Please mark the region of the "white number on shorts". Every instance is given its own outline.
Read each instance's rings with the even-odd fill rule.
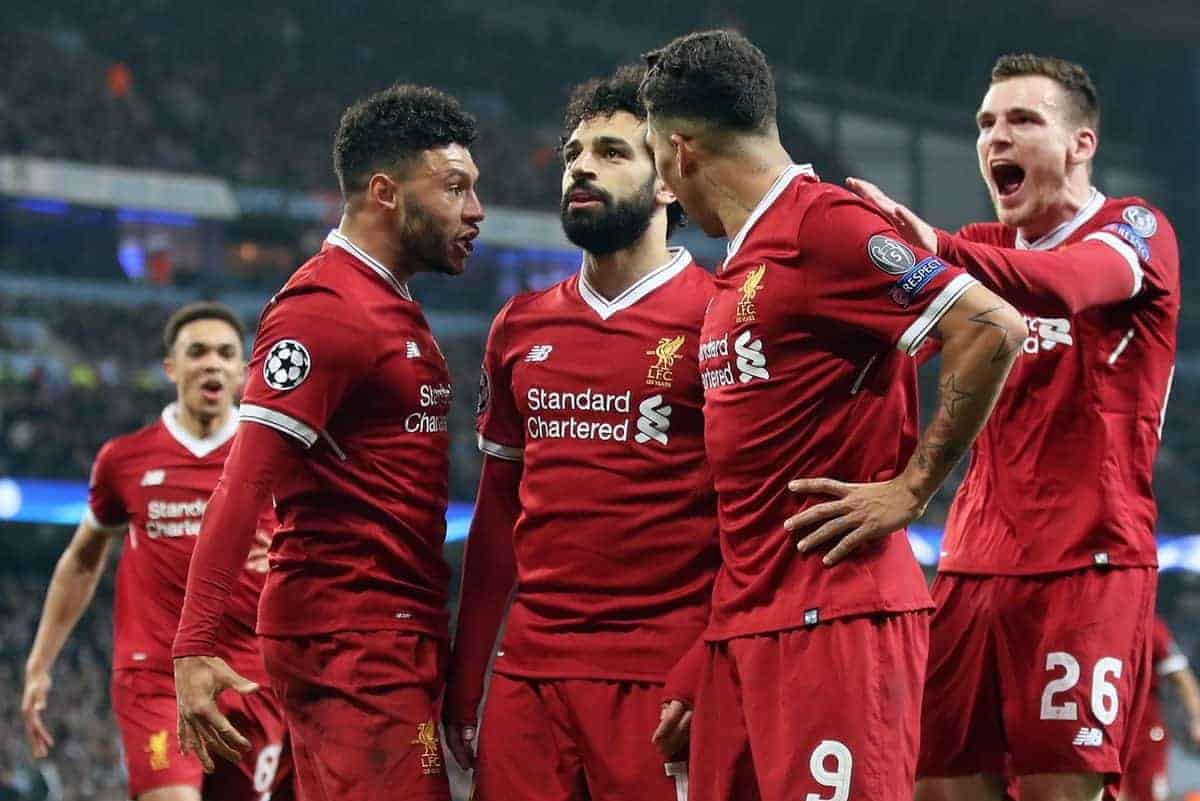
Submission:
[[[1078,662],[1071,654],[1064,652],[1049,652],[1046,658],[1045,670],[1050,671],[1060,668],[1065,669],[1065,675],[1048,683],[1045,688],[1041,700],[1041,720],[1077,720],[1077,703],[1069,702],[1059,705],[1054,704],[1053,697],[1056,693],[1068,691],[1076,685],[1080,676],[1080,667]]]
[[[1054,704],[1054,695],[1072,689],[1078,682],[1080,675],[1080,664],[1071,654],[1064,652],[1047,653],[1045,669],[1051,671],[1060,668],[1066,670],[1063,676],[1048,683],[1043,692],[1041,702],[1041,720],[1078,720],[1077,703],[1069,701],[1059,705]],[[1108,680],[1110,676],[1120,679],[1124,665],[1120,660],[1112,657],[1105,657],[1097,661],[1092,674],[1091,691],[1091,710],[1095,718],[1103,725],[1110,725],[1116,720],[1119,709],[1119,699],[1116,687]]]
[[[254,792],[263,793],[257,801],[270,801],[271,792],[278,768],[282,748],[280,744],[266,746],[259,752],[256,762],[254,776]]]
[[[833,790],[832,796],[825,798],[815,793],[807,793],[805,801],[846,801],[849,795],[853,762],[850,750],[841,742],[830,740],[824,740],[814,750],[810,758],[810,770],[816,782]],[[826,760],[832,756],[835,764],[833,771],[826,768]]]
[[[1110,675],[1118,679],[1122,676],[1123,665],[1120,660],[1112,657],[1104,657],[1097,662],[1093,671],[1091,701],[1092,712],[1098,721],[1105,726],[1112,724],[1116,720],[1118,713],[1118,696],[1116,687],[1106,679]]]

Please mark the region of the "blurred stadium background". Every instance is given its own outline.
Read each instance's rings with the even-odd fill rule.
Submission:
[[[568,88],[689,29],[734,25],[760,44],[776,66],[784,140],[797,161],[811,161],[827,181],[854,174],[870,178],[944,228],[992,215],[975,166],[972,116],[995,56],[1013,50],[1043,51],[1083,62],[1100,88],[1105,113],[1095,183],[1110,196],[1141,194],[1171,215],[1183,252],[1185,306],[1193,302],[1189,255],[1200,243],[1200,63],[1194,43],[1200,31],[1194,0],[1152,0],[1139,6],[1066,0],[1006,3],[978,0],[861,0],[778,4],[611,2],[563,5],[537,0],[446,0],[437,4],[351,0],[340,3],[175,4],[145,0],[0,4],[0,799],[123,799],[118,740],[107,710],[111,575],[58,665],[49,718],[58,743],[51,760],[35,765],[27,755],[18,715],[22,668],[52,566],[80,516],[90,462],[102,440],[152,420],[170,396],[160,365],[159,329],[170,309],[191,299],[217,298],[239,309],[251,331],[262,303],[318,245],[341,213],[328,153],[339,113],[351,100],[399,80],[434,84],[459,96],[480,119],[483,136],[474,149],[488,218],[466,277],[423,277],[414,283],[454,371],[456,387],[450,561],[458,562],[479,464],[471,425],[476,372],[490,316],[511,293],[557,281],[579,266],[557,223],[559,121]],[[1156,475],[1163,560],[1160,606],[1194,662],[1200,653],[1200,322],[1185,309],[1175,383]],[[915,535],[915,548],[930,564],[953,487],[946,488]],[[1171,758],[1175,795],[1200,786],[1200,762],[1177,746]],[[723,255],[723,243],[686,229],[677,239],[710,266]],[[1178,704],[1167,700],[1180,743]]]

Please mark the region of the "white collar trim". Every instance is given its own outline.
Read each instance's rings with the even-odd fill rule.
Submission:
[[[232,438],[236,432],[239,420],[238,407],[233,407],[229,418],[223,427],[206,437],[200,438],[193,435],[179,423],[176,415],[178,403],[170,403],[162,412],[161,419],[164,426],[170,435],[197,458],[203,458],[222,446]]]
[[[1097,213],[1106,201],[1106,197],[1098,190],[1093,187],[1088,200],[1073,218],[1062,224],[1034,242],[1028,242],[1018,231],[1015,244],[1017,249],[1030,250],[1049,250],[1059,246]]]
[[[722,265],[723,270],[740,248],[750,231],[760,218],[773,204],[792,181],[796,177],[801,175],[816,176],[811,164],[798,165],[793,163],[779,176],[759,202],[736,235],[729,243],[727,249],[727,256]]]
[[[690,253],[683,247],[672,247],[668,249],[672,256],[671,260],[644,276],[611,301],[606,299],[589,285],[585,273],[581,270],[578,284],[581,297],[603,320],[607,320],[615,313],[631,306],[682,272],[692,260]]]
[[[360,247],[354,243],[337,229],[332,229],[326,238],[326,243],[342,248],[360,260],[386,281],[404,298],[411,301],[412,298],[406,285],[400,282],[390,270]]]

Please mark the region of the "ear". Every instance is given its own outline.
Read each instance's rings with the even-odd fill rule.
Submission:
[[[366,194],[369,199],[381,207],[390,211],[394,211],[402,206],[402,191],[399,184],[389,176],[383,173],[375,173],[369,178]]]
[[[1095,156],[1098,149],[1098,137],[1096,131],[1086,126],[1076,131],[1073,137],[1071,149],[1068,154],[1070,164],[1077,164],[1090,162]]]
[[[677,202],[678,198],[666,185],[661,176],[657,176],[655,182],[655,200],[658,205],[665,207]]]
[[[175,362],[172,356],[169,355],[164,358],[162,364],[164,373],[169,381],[173,384],[176,382],[176,375]]]
[[[694,138],[680,133],[674,133],[669,137],[675,152],[676,170],[680,178],[686,177],[695,171],[697,167],[697,143]]]

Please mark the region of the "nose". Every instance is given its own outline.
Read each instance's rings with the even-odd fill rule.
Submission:
[[[582,177],[591,178],[596,178],[596,173],[592,166],[592,155],[589,151],[585,149],[576,157],[572,163],[570,173],[572,180],[575,181]]]
[[[199,360],[201,368],[206,372],[221,370],[223,366],[223,360],[217,349],[208,349]]]
[[[476,192],[472,189],[463,207],[462,217],[464,221],[476,225],[485,218],[485,213],[481,202]]]

